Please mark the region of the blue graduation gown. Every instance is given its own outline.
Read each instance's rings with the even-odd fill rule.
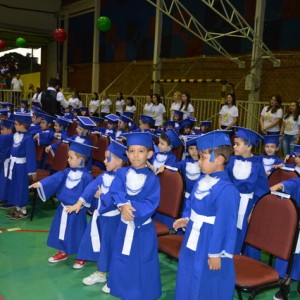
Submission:
[[[11,150],[11,155],[8,168],[9,170],[7,179],[8,183],[8,203],[11,205],[15,205],[19,207],[24,207],[28,204],[29,200],[29,175],[36,173],[36,153],[35,144],[30,133],[27,132],[21,133],[16,132],[13,136],[14,141]]]
[[[189,218],[189,220],[183,242],[181,247],[178,266],[176,285],[175,299],[180,300],[184,299],[191,300],[197,299],[210,300],[232,300],[234,296],[235,276],[234,263],[232,257],[235,246],[237,227],[236,229],[237,216],[239,201],[239,194],[237,190],[233,185],[225,172],[217,172],[210,175],[201,175],[188,199],[183,216]],[[221,269],[217,271],[210,271],[208,265],[208,257],[221,257]],[[201,219],[206,217],[210,218],[215,218],[213,222],[204,221],[200,229],[196,229],[197,224]],[[197,239],[193,239],[191,232],[195,232],[199,234]]]
[[[271,173],[277,169],[272,168],[273,165],[277,165],[283,163],[283,160],[281,159],[276,155],[264,155],[263,158],[263,163],[265,171],[265,172],[269,172]]]
[[[246,202],[245,212],[244,216],[240,215],[238,218],[238,227],[236,244],[235,251],[236,254],[240,254],[248,226],[248,218],[251,212],[253,207],[259,198],[265,194],[269,192],[269,186],[266,174],[263,165],[262,160],[262,156],[253,155],[252,157],[248,158],[244,158],[241,156],[232,156],[230,160],[226,166],[226,170],[230,178],[234,185],[238,190],[241,197],[239,211],[240,214],[242,208],[243,198],[248,199],[248,203]]]
[[[147,167],[139,169],[131,167],[117,170],[114,183],[109,190],[115,203],[119,205],[129,202],[137,210],[133,212],[136,218],[127,225],[122,219],[119,225],[116,235],[108,282],[112,295],[123,299],[138,300],[151,300],[159,298],[161,294],[161,285],[158,254],[157,236],[154,224],[150,219],[155,212],[159,204],[160,194],[160,187],[159,178]],[[134,224],[132,244],[127,238],[126,231],[132,229]]]
[[[60,203],[55,213],[50,230],[47,242],[48,246],[61,250],[70,255],[77,253],[79,246],[87,224],[86,215],[86,209],[84,206],[77,215],[75,212],[67,215],[66,227],[64,233],[64,237],[62,238],[61,223],[64,211],[65,211],[65,206],[76,204],[80,196],[88,184],[94,179],[85,168],[67,168],[66,170],[58,172],[40,181],[41,185],[42,185],[38,190],[39,195],[44,202],[50,197],[55,194]]]
[[[168,152],[155,152],[151,158],[150,161],[150,162],[157,170],[160,166],[164,165],[168,165],[173,166],[176,161],[176,157],[172,150]]]
[[[97,199],[98,207],[94,212],[92,218],[88,224],[83,237],[81,241],[78,253],[77,258],[92,261],[98,262],[98,270],[102,272],[107,272],[109,269],[111,261],[112,249],[114,239],[120,220],[120,213],[113,201],[109,192],[110,187],[115,177],[115,172],[107,171],[99,176],[86,187],[80,198],[83,199],[90,204],[99,186],[101,187],[102,192],[99,199]],[[92,236],[96,236],[97,242],[92,242]],[[94,230],[92,223],[96,221],[96,227]],[[99,239],[99,244],[97,243]]]

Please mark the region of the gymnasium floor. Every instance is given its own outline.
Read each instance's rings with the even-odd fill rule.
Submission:
[[[73,256],[63,262],[56,264],[51,264],[46,260],[57,251],[46,246],[46,242],[49,229],[54,211],[52,204],[49,200],[48,202],[44,203],[39,202],[35,216],[32,222],[28,219],[16,221],[12,221],[6,217],[7,210],[0,209],[0,299],[11,300],[59,300],[100,299],[107,300],[116,298],[102,293],[101,288],[103,284],[97,284],[93,286],[84,286],[81,282],[82,278],[86,277],[96,270],[96,263],[88,263],[82,270],[76,270],[72,269],[75,257]],[[174,298],[174,287],[175,283],[177,262],[168,258],[164,254],[160,254],[161,274],[163,289],[162,299],[170,300]],[[254,299],[261,300],[271,300],[274,293],[273,291],[258,296]],[[291,293],[288,299],[300,299],[296,291],[296,283],[293,283]],[[13,228],[22,228],[18,231],[6,231]]]

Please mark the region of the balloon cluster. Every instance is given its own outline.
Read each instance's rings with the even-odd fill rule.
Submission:
[[[107,32],[111,27],[111,22],[110,18],[109,18],[105,16],[102,16],[98,18],[96,23],[97,27],[100,31]]]

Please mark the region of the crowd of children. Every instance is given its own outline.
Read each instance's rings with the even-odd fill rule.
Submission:
[[[280,135],[263,136],[249,129],[233,126],[234,133],[230,130],[210,131],[210,121],[202,122],[195,128],[197,121],[192,115],[182,120],[183,112],[173,109],[173,120],[155,129],[155,119],[148,115],[140,115],[138,126],[133,123],[133,113],[105,114],[104,118],[86,116],[85,113],[75,112],[55,117],[48,115],[39,108],[22,107],[19,111],[11,112],[6,108],[0,108],[1,124],[0,147],[0,197],[2,207],[14,207],[7,215],[13,220],[26,219],[31,189],[36,189],[42,202],[55,195],[60,204],[55,213],[48,237],[47,245],[59,251],[48,259],[51,264],[67,260],[71,254],[76,254],[73,269],[81,269],[88,262],[97,262],[97,270],[81,281],[86,285],[106,283],[101,290],[123,299],[158,299],[162,292],[158,254],[157,236],[153,220],[160,202],[160,188],[159,173],[164,172],[165,167],[176,168],[182,172],[185,182],[185,193],[181,217],[171,223],[176,231],[184,235],[179,258],[175,294],[175,299],[233,299],[235,282],[233,255],[241,252],[252,210],[259,198],[270,191],[268,176],[276,169],[286,165],[278,155]],[[68,168],[39,181],[35,180],[37,167],[49,168],[44,161],[37,166],[35,150],[37,146],[45,146],[45,155],[50,152],[54,155],[60,143],[69,143]],[[93,143],[92,135],[104,135],[110,137],[110,143],[105,153],[102,174],[95,178],[91,176]],[[299,178],[270,187],[274,191],[280,189],[292,195],[300,205]],[[293,152],[288,155],[295,157],[295,163],[287,166],[300,171],[300,146],[293,144]],[[300,266],[297,251],[291,279],[300,282]],[[276,260],[276,267],[280,275],[284,274],[287,262]],[[247,247],[246,254],[254,258],[259,258],[260,254],[255,248]],[[254,148],[263,140],[265,154],[254,154]],[[185,150],[179,159],[174,150],[181,147]],[[93,207],[92,216],[87,224],[87,209]],[[68,126],[77,121],[76,131],[71,133]],[[275,300],[284,299],[280,291],[274,296]],[[286,286],[286,293],[290,292],[290,285]]]

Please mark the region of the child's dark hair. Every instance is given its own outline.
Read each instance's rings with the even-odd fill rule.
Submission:
[[[88,160],[88,156],[82,154],[74,151],[76,157],[79,157],[83,158],[84,162],[85,165]]]
[[[238,138],[245,143],[245,145],[249,146],[247,147],[252,147],[253,145],[247,140],[238,136],[234,136],[234,138]]]
[[[208,149],[208,152],[211,154],[213,150],[215,153],[215,157],[219,156],[219,155],[223,156],[225,160],[225,165],[229,160],[230,158],[233,153],[233,149],[232,147],[228,145],[223,145],[225,146],[219,146],[212,149]]]
[[[160,135],[159,138],[167,143],[168,146],[172,146],[172,141],[170,139],[167,135],[163,133],[163,134]]]

